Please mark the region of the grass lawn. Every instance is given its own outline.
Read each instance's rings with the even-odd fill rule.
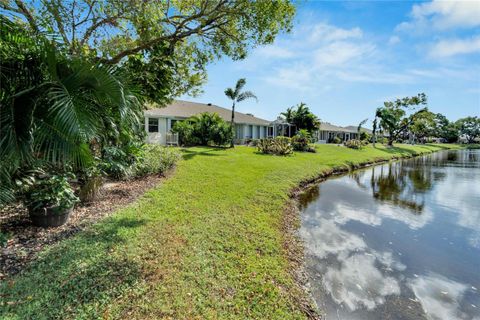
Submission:
[[[246,319],[300,319],[305,317],[294,297],[299,294],[289,269],[290,264],[283,246],[282,220],[289,192],[301,182],[336,166],[427,152],[455,146],[438,145],[406,146],[391,149],[366,147],[359,151],[332,145],[320,145],[317,153],[296,153],[292,156],[284,157],[257,154],[255,148],[239,147],[233,149],[193,148],[187,149],[173,176],[139,200],[89,229],[44,251],[26,271],[0,285],[0,319],[81,319],[104,318],[156,319],[161,318],[184,319]]]

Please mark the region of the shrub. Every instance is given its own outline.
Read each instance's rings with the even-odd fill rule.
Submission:
[[[56,211],[61,212],[72,207],[75,203],[79,201],[68,181],[76,177],[71,173],[66,173],[64,174],[43,174],[37,177],[31,177],[31,179],[25,179],[21,181],[17,181],[17,184],[20,188],[25,206],[31,210],[36,210],[48,207],[56,208]]]
[[[115,179],[126,179],[130,178],[133,174],[133,166],[136,160],[136,156],[132,154],[128,154],[122,147],[114,146],[108,146],[103,149],[103,156],[100,165],[101,168],[106,174]]]
[[[203,113],[182,121],[177,121],[172,129],[172,131],[179,134],[180,143],[183,145],[213,145],[222,146],[230,143],[233,137],[233,131],[229,123],[225,122],[217,113]]]
[[[156,145],[146,145],[142,147],[142,156],[138,160],[135,166],[135,176],[139,177],[151,174],[164,174],[166,171],[175,166],[176,162],[180,159],[181,155],[178,149]]]
[[[251,139],[248,143],[247,142],[248,146],[255,147],[258,145],[260,139]]]
[[[370,141],[372,137],[373,136],[368,133],[369,132],[362,131],[359,136],[360,140],[363,141]]]
[[[352,139],[347,141],[343,144],[347,147],[353,149],[360,149],[362,146],[362,142],[360,140],[354,139]]]
[[[337,136],[335,136],[335,137],[331,139],[331,142],[335,144],[341,144],[342,140]]]
[[[291,139],[287,137],[275,137],[277,138],[272,138],[260,139],[257,145],[258,150],[262,153],[267,154],[284,155],[288,155],[293,153],[293,149]]]

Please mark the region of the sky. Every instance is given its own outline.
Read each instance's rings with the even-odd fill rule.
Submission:
[[[467,116],[480,116],[480,0],[462,1],[434,1],[421,2],[407,1],[303,1],[299,3],[293,30],[288,34],[280,34],[272,45],[255,48],[245,60],[235,61],[225,58],[208,66],[208,81],[203,88],[204,93],[196,97],[181,97],[186,100],[215,104],[229,108],[231,104],[224,94],[225,88],[234,86],[238,78],[246,78],[247,82],[245,89],[253,91],[259,99],[242,102],[236,110],[270,120],[274,119],[285,109],[304,101],[320,119],[339,125],[356,125],[365,118],[372,120],[376,108],[382,106],[384,101],[417,94],[423,92],[427,94],[429,109],[433,112],[440,112],[452,120]]]

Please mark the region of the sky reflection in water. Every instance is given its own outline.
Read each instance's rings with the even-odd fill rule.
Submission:
[[[320,308],[326,310],[328,319],[480,319],[480,150],[463,150],[459,151],[446,151],[428,156],[379,166],[329,180],[310,190],[301,198],[302,220],[301,235],[304,240],[307,253],[307,268],[310,278],[312,292]]]

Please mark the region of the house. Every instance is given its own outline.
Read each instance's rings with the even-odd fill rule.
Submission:
[[[342,142],[347,141],[351,139],[358,139],[358,135],[357,128],[353,126],[345,127],[336,126],[331,124],[327,122],[322,122],[319,129],[316,133],[316,137],[317,143],[327,143],[331,142],[337,136]]]
[[[174,100],[171,104],[161,108],[153,108],[149,109],[144,112],[145,122],[145,129],[147,133],[147,142],[165,145],[174,144],[178,144],[178,136],[171,133],[171,129],[176,121],[184,120],[192,116],[207,112],[212,113],[216,113],[224,120],[230,122],[231,118],[231,110],[214,105],[209,103],[205,104],[180,100]],[[275,130],[270,121],[256,117],[251,114],[246,114],[235,111],[235,143],[242,144],[249,139],[257,139],[275,135]]]

